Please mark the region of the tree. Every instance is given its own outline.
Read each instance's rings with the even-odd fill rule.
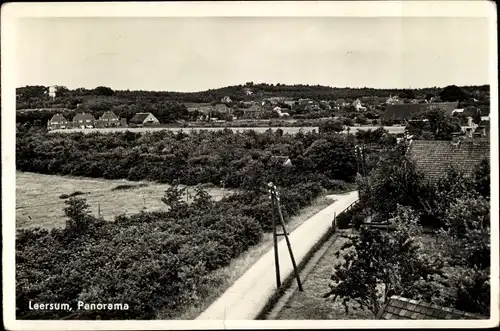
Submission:
[[[440,250],[445,253],[447,265],[451,266],[458,270],[458,275],[449,280],[449,286],[456,292],[448,299],[449,305],[461,310],[488,316],[490,312],[490,234],[490,209],[489,202],[481,196],[468,196],[454,200],[448,208],[445,215],[447,229],[440,232],[443,243]]]
[[[103,96],[111,96],[115,93],[114,92],[111,88],[103,86],[99,86],[92,90],[93,94]]]
[[[328,120],[326,121],[321,123],[321,124],[319,128],[320,132],[342,132],[343,128],[343,123],[337,120]]]
[[[355,116],[355,122],[359,124],[363,125],[367,123],[367,121],[366,117],[362,114]]]
[[[491,184],[490,175],[490,163],[488,159],[483,159],[480,163],[476,168],[474,173],[475,183],[475,190],[479,193],[484,197],[488,199],[490,198],[490,188]]]
[[[102,223],[102,220],[99,220],[92,216],[89,211],[90,207],[86,200],[86,199],[72,197],[65,201],[66,206],[63,210],[67,218],[65,231],[71,234],[70,237],[81,235],[87,232],[91,226],[97,224]]]
[[[419,115],[420,118],[424,118],[428,119],[432,134],[434,139],[439,140],[452,140],[452,133],[459,132],[461,131],[460,120],[455,117],[447,115],[442,110],[438,109],[433,109]]]
[[[421,244],[419,239],[422,233],[422,229],[419,225],[419,216],[412,209],[399,206],[395,214],[394,220],[396,228],[394,232],[388,233],[362,226],[358,236],[351,236],[336,255],[340,262],[334,266],[334,272],[331,278],[330,291],[323,297],[333,297],[333,300],[341,299],[348,314],[350,304],[357,303],[359,307],[353,306],[354,309],[360,308],[367,309],[375,315],[392,294],[414,299],[423,299],[429,301],[439,298],[439,294],[435,287],[439,286],[439,282],[434,282],[433,286],[429,286],[429,281],[443,277],[441,269],[443,265],[440,259],[425,255],[421,250]]]
[[[415,99],[415,95],[413,90],[407,89],[405,89],[399,93],[399,97],[405,99]]]
[[[395,211],[398,204],[404,206],[410,206],[417,210],[421,209],[422,199],[426,198],[427,192],[423,183],[423,175],[417,171],[413,162],[403,154],[405,146],[400,144],[394,154],[385,160],[382,160],[377,168],[373,170],[369,177],[363,178],[358,181],[358,187],[361,202],[367,207],[378,213],[380,217],[387,218],[391,213]]]
[[[465,100],[467,98],[467,94],[460,88],[455,85],[451,85],[446,87],[439,93],[439,95],[442,101],[448,102],[461,101]]]
[[[472,119],[473,117],[473,123],[477,124],[478,126],[481,122],[481,112],[479,108],[475,108],[477,109],[473,110],[473,114]]]

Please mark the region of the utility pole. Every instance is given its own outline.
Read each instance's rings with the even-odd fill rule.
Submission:
[[[272,210],[273,218],[273,239],[275,258],[276,275],[277,287],[280,288],[281,286],[278,249],[277,236],[284,236],[286,241],[291,260],[294,270],[295,276],[297,280],[299,291],[303,291],[302,285],[300,277],[291,246],[291,245],[285,225],[281,209],[280,202],[279,194],[276,189],[276,186],[272,182],[268,184],[271,201]],[[276,211],[278,212],[279,220],[283,233],[277,233],[276,224]]]

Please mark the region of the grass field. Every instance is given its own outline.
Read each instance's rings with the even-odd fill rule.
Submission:
[[[87,178],[38,174],[34,173],[16,172],[16,228],[42,227],[49,228],[63,226],[65,222],[65,216],[63,211],[65,199],[58,198],[62,194],[70,194],[76,191],[80,191],[86,193],[79,196],[87,199],[93,214],[97,216],[100,208],[100,215],[109,220],[120,214],[132,214],[144,210],[151,211],[165,208],[165,204],[161,200],[165,189],[170,185],[144,182],[134,182],[122,180],[91,179]],[[231,191],[215,187],[205,187],[215,200],[221,199],[223,195],[231,194]],[[132,185],[144,184],[145,186],[122,190],[112,190],[118,186],[127,184]],[[194,188],[187,189],[187,194],[194,194]]]

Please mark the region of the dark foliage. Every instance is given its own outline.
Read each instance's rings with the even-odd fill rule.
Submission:
[[[144,183],[145,184],[122,184],[117,186],[112,189],[112,191],[122,190],[126,190],[138,188],[145,187],[148,185]]]
[[[260,135],[252,131],[237,134],[228,130],[219,132],[175,133],[166,131],[144,134],[137,134],[130,132],[107,134],[51,134],[33,131],[18,133],[16,141],[16,165],[18,170],[49,174],[61,174],[112,179],[147,180],[168,183],[178,180],[181,184],[192,185],[203,183],[211,183],[218,185],[223,180],[228,188],[254,189],[272,181],[281,186],[289,187],[301,182],[317,181],[327,188],[331,185],[336,185],[333,180],[352,180],[356,171],[356,161],[354,153],[354,144],[351,137],[339,134],[323,133],[311,133],[292,135],[269,131]],[[293,166],[289,168],[282,168],[283,157],[289,157]]]

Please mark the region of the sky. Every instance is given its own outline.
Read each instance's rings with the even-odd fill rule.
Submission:
[[[484,18],[426,17],[255,17],[137,18],[23,18],[18,21],[16,37],[17,86],[34,85],[63,85],[69,88],[107,86],[115,90],[196,91],[254,82],[323,85],[335,87],[414,88],[452,85],[483,85],[489,82],[488,20]]]

